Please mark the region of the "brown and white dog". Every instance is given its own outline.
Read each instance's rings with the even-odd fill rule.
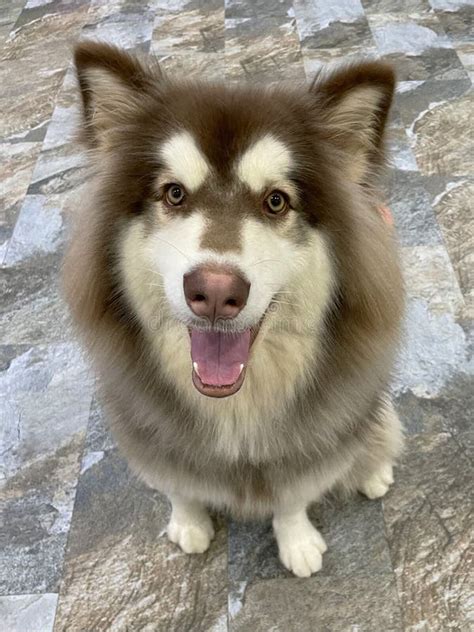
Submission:
[[[384,495],[392,481],[392,465],[401,448],[401,428],[387,392],[403,311],[403,291],[393,231],[379,213],[378,176],[383,163],[383,136],[394,87],[393,70],[382,62],[368,61],[319,74],[309,88],[227,86],[172,78],[109,45],[87,42],[78,46],[75,59],[83,103],[83,138],[88,146],[94,173],[65,261],[65,285],[70,308],[96,366],[112,431],[134,471],[151,486],[167,493],[173,507],[167,535],[188,554],[207,550],[214,532],[206,506],[227,509],[239,518],[272,516],[282,564],[299,576],[307,576],[321,568],[325,543],[306,515],[306,507],[332,489],[359,490],[372,499]]]

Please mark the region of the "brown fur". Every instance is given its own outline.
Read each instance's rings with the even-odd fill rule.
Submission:
[[[338,482],[356,488],[358,480],[387,459],[394,460],[401,446],[397,428],[387,428],[383,411],[403,310],[403,290],[393,233],[378,215],[377,176],[383,164],[383,136],[394,85],[392,68],[378,61],[346,67],[330,77],[318,76],[310,89],[267,89],[249,86],[233,88],[188,82],[173,82],[126,54],[103,44],[88,43],[79,45],[75,58],[84,107],[85,141],[90,149],[96,181],[90,203],[78,210],[77,224],[64,265],[65,291],[75,322],[85,341],[100,378],[112,430],[135,471],[152,484],[171,492],[197,485],[241,515],[267,515],[280,500],[280,490],[309,476],[321,481],[318,496]],[[150,350],[144,330],[124,295],[116,269],[118,234],[135,215],[147,213],[154,182],[161,168],[155,151],[170,130],[184,125],[191,130],[220,178],[220,187],[206,193],[208,199],[219,198],[213,208],[227,208],[236,194],[225,189],[231,175],[226,169],[250,138],[270,130],[290,147],[299,160],[292,177],[299,193],[297,232],[303,240],[307,224],[324,234],[336,267],[337,283],[321,337],[322,351],[314,354],[308,380],[302,383],[280,411],[255,430],[255,456],[242,451],[237,460],[227,459],[213,448],[218,418],[201,419],[165,375],[164,368]],[[354,89],[360,92],[366,86],[381,97],[372,117],[364,118],[337,108]],[[109,100],[94,92],[90,79],[91,68],[104,69],[114,77],[109,95],[118,105],[110,109]],[[245,214],[265,223],[273,221],[258,213],[251,195],[243,195],[233,204],[233,217]],[[231,248],[228,225],[215,244],[217,249]],[[274,363],[283,364],[285,360],[274,348]],[[211,226],[218,231],[218,215],[212,216]],[[354,160],[361,166],[357,172],[350,171]]]

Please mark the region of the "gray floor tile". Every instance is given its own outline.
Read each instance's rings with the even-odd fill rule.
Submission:
[[[186,629],[199,631],[224,630],[227,617],[227,539],[225,525],[218,522],[216,537],[207,553],[203,555],[186,556],[163,536],[169,513],[168,503],[162,496],[141,484],[132,477],[122,458],[114,451],[109,451],[84,471],[78,487],[73,519],[60,594],[55,630],[85,629],[90,630],[121,630],[138,629],[168,632],[179,632]]]
[[[0,619],[8,632],[52,632],[54,620],[57,598],[57,594],[48,593],[40,595],[16,595],[0,597]]]
[[[0,594],[22,594],[58,591],[63,557],[70,524],[83,444],[92,394],[89,373],[76,346],[69,342],[46,346],[11,346],[3,348],[0,384],[2,431],[2,458],[0,503],[3,517],[1,532],[0,563]]]
[[[280,579],[261,581],[248,588],[241,597],[241,601],[234,601],[231,605],[230,632],[237,632],[331,632],[342,632],[363,630],[365,632],[400,632],[402,628],[400,611],[394,576],[390,574],[380,576],[357,578],[314,577],[309,579]]]
[[[225,28],[226,43],[225,48],[226,79],[230,81],[243,80],[249,80],[255,82],[275,83],[281,81],[291,81],[304,82],[305,77],[300,44],[294,18],[281,16],[255,19],[244,18],[226,19]]]
[[[472,560],[470,556],[470,541],[472,534],[472,464],[464,450],[449,432],[419,434],[408,437],[406,451],[398,472],[397,485],[384,502],[384,513],[391,552],[400,598],[404,625],[407,630],[424,629],[436,632],[442,632],[454,626],[461,630],[469,629],[468,620],[472,614],[469,591],[466,584]]]

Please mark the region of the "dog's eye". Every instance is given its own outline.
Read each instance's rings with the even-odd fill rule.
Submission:
[[[282,215],[287,209],[288,204],[286,198],[282,192],[276,190],[271,192],[269,196],[265,199],[266,211],[271,215]]]
[[[184,189],[180,185],[176,184],[170,184],[166,190],[165,196],[166,202],[170,205],[176,206],[181,204],[183,202],[185,195]]]

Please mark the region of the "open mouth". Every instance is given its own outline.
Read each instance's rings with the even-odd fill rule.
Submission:
[[[240,332],[225,332],[214,330],[189,329],[191,342],[192,372],[193,383],[197,390],[204,395],[211,397],[227,397],[237,392],[242,387],[248,362],[250,349],[257,334],[259,328],[250,328]]]

